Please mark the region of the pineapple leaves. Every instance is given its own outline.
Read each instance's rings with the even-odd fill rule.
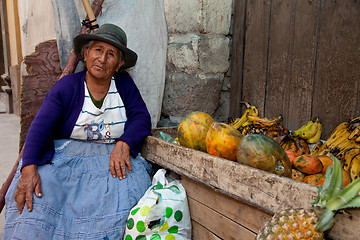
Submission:
[[[319,196],[315,201],[314,203],[318,206],[325,206],[328,200],[337,196],[341,189],[343,180],[342,171],[341,165],[339,160],[335,157],[333,155],[329,155],[329,156],[333,161],[333,166],[328,167],[326,174],[325,180],[322,189],[319,189]]]
[[[328,209],[327,208],[321,216],[315,228],[315,230],[323,232],[331,228],[333,225],[335,221],[333,217],[334,217],[335,213],[332,211]]]
[[[326,204],[327,208],[331,210],[336,210],[345,208],[346,205],[350,204],[350,202],[355,201],[351,204],[356,204],[358,198],[357,194],[360,190],[360,178],[357,178],[357,179],[353,181],[347,186],[340,191],[335,198],[329,200]]]
[[[341,208],[335,210],[337,210],[349,208],[360,207],[360,196],[357,196],[355,197],[346,204],[341,207]]]

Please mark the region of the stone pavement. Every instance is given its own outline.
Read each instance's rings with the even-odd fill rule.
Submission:
[[[20,120],[19,116],[12,114],[0,113],[0,133],[3,137],[0,138],[0,187],[8,176],[16,161],[18,156],[19,150],[19,144],[20,124]],[[0,215],[0,238],[2,238],[3,232],[5,207]]]

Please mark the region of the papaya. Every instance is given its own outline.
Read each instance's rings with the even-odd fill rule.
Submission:
[[[343,183],[342,187],[344,188],[345,187],[349,184],[350,184],[352,180],[349,172],[343,169],[342,168],[343,178]]]
[[[317,173],[315,174],[308,175],[304,177],[303,182],[309,184],[316,186],[321,185],[322,187],[325,179],[325,175],[322,173]]]
[[[291,178],[291,166],[290,161],[284,149],[273,139],[265,135],[261,134],[248,134],[242,138],[238,147],[237,152],[237,161],[240,163],[269,172],[274,173],[278,175],[287,177]]]
[[[311,175],[312,174],[321,173],[323,169],[323,165],[317,156],[312,155],[308,154],[303,154],[294,159],[293,164],[294,168],[295,168],[301,172],[307,174]]]
[[[303,180],[306,175],[303,173],[293,168],[292,171],[292,179],[302,182],[300,181],[304,181]]]
[[[299,156],[297,152],[291,150],[287,150],[285,151],[289,159],[292,166],[293,166],[293,160],[297,157]]]
[[[322,162],[323,166],[322,174],[323,173],[325,174],[327,170],[327,168],[333,164],[333,160],[328,156],[324,155],[317,155],[317,158]]]
[[[210,115],[204,112],[195,111],[195,112],[190,113],[183,118],[179,124],[177,131],[178,142],[183,146],[201,151],[206,152],[206,135],[210,127],[214,120]]]
[[[213,122],[210,127],[207,133],[206,138],[206,149],[209,154],[227,159],[232,161],[236,161],[237,148],[243,136],[237,129],[225,123]]]

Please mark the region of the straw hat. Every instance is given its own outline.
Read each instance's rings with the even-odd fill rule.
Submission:
[[[125,69],[132,67],[136,64],[137,58],[137,54],[133,51],[127,47],[127,37],[125,32],[119,27],[113,24],[104,24],[97,29],[97,30],[92,32],[88,34],[79,34],[73,39],[74,51],[80,60],[83,60],[82,51],[83,48],[88,42],[93,40],[98,41],[102,41],[112,45],[122,51],[123,57],[125,64],[120,68]]]

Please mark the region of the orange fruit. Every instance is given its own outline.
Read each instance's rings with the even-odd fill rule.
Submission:
[[[312,155],[308,154],[303,154],[294,159],[293,164],[294,168],[306,174],[312,175],[311,174],[321,173],[323,169],[323,165],[322,163],[317,156]]]
[[[293,160],[297,157],[299,156],[297,152],[291,150],[287,150],[285,151],[289,159],[292,166],[293,166]]]
[[[323,166],[323,168],[322,173],[326,173],[328,167],[332,165],[333,163],[332,159],[328,156],[324,155],[319,155],[317,156],[320,161],[322,162]]]

